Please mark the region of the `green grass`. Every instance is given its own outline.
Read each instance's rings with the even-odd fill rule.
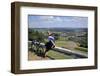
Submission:
[[[81,47],[77,47],[74,49],[86,52],[88,52],[88,49],[86,48]]]
[[[50,50],[47,54],[47,56],[49,56],[55,59],[73,59],[71,56],[65,55],[61,53]]]
[[[67,43],[67,41],[57,41],[55,42],[56,46],[61,47],[66,47]]]
[[[63,47],[67,49],[73,50],[77,50],[85,52],[88,52],[88,48],[80,47],[79,48],[78,44],[72,41],[56,41],[56,46],[61,47]]]

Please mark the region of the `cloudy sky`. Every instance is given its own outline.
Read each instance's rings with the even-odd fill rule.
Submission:
[[[28,18],[28,22],[29,28],[87,28],[88,24],[88,18],[86,17],[70,16],[44,16],[40,15],[42,16],[38,15],[29,15]]]

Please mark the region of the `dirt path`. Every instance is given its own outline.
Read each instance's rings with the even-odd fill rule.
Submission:
[[[72,41],[68,41],[66,44],[66,47],[70,49],[73,49],[78,46],[77,45],[76,43]]]
[[[79,52],[83,53],[87,53],[87,52],[82,51],[74,49],[79,46],[74,42],[72,41],[68,41],[66,44],[67,49],[73,50]]]

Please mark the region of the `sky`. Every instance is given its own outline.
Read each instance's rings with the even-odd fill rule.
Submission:
[[[88,17],[84,17],[74,16],[53,16],[39,15],[28,15],[28,22],[29,28],[87,28],[88,26]]]

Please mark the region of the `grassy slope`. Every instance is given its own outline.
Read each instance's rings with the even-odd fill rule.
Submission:
[[[50,50],[47,54],[49,56],[55,59],[72,59],[74,58],[68,55],[65,55],[61,53]]]
[[[86,52],[88,52],[88,49],[87,48],[79,47],[75,42],[71,41],[56,41],[55,45],[56,43],[56,46],[61,47],[62,47],[72,50],[76,50]]]

